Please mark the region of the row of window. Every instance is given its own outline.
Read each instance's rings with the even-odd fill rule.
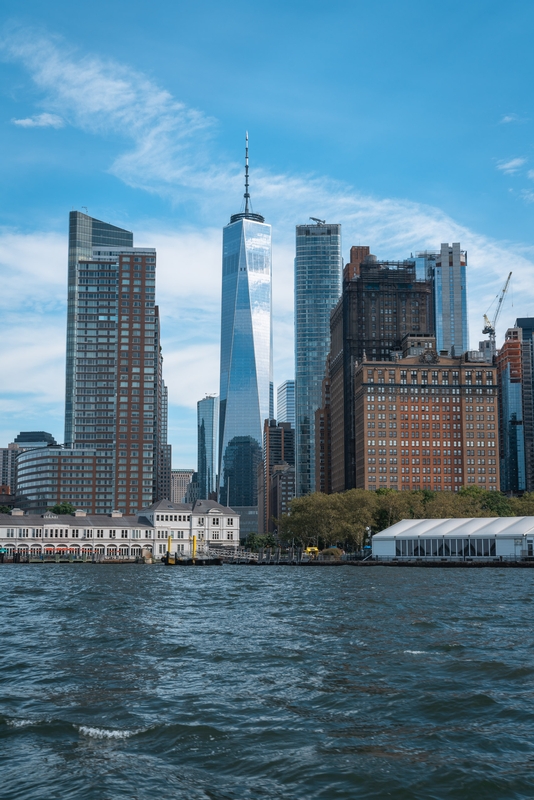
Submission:
[[[405,557],[490,557],[496,555],[496,539],[479,538],[475,539],[441,539],[416,539],[396,540],[396,556]]]

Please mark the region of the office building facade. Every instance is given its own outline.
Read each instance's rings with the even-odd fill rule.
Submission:
[[[191,482],[192,478],[195,473],[193,469],[173,469],[171,472],[171,501],[175,503],[181,503],[185,502],[185,498],[187,493],[188,487]]]
[[[166,419],[166,389],[163,381],[158,308],[155,302],[156,251],[151,248],[133,248],[133,234],[75,211],[70,213],[69,236],[67,349],[65,436],[66,446],[74,450],[94,449],[97,454],[96,513],[107,513],[114,509],[130,514],[154,502],[160,493],[169,493],[170,450],[167,444]]]
[[[208,500],[215,498],[217,489],[217,450],[218,434],[219,400],[218,395],[207,395],[204,399],[197,402],[197,465],[199,498]]]
[[[331,346],[329,366],[330,388],[330,431],[331,491],[336,492],[356,487],[356,424],[354,398],[354,372],[357,364],[366,359],[374,361],[389,360],[397,355],[402,355],[404,337],[413,332],[416,336],[433,335],[433,327],[431,283],[428,279],[417,280],[415,259],[400,261],[380,261],[365,247],[352,247],[351,259],[344,269],[342,296],[332,312],[330,324]]]
[[[296,488],[298,497],[315,491],[315,413],[321,405],[321,392],[326,360],[330,347],[330,314],[339,298],[341,287],[342,256],[341,251],[341,225],[316,222],[316,224],[296,226],[295,291],[295,371]]]
[[[107,480],[100,469],[101,464],[94,449],[67,448],[59,445],[31,448],[18,452],[16,467],[16,496],[17,506],[25,512],[36,514],[43,514],[58,503],[68,503],[88,513],[96,513],[96,508],[102,504],[98,490],[102,480]]]
[[[463,486],[473,485],[492,491],[499,491],[498,389],[496,366],[469,362],[465,355],[458,358],[438,355],[431,345],[418,356],[408,356],[399,361],[381,362],[366,359],[357,366],[355,376],[356,462],[356,488],[368,489],[391,488],[401,490],[428,489],[435,491],[457,491]]]
[[[496,361],[499,384],[499,432],[500,454],[500,489],[504,492],[520,493],[526,489],[526,471],[525,428],[523,416],[524,399],[523,394],[523,377],[522,328],[514,327],[506,331],[504,343],[497,355]]]
[[[262,216],[252,212],[248,187],[248,139],[247,142],[244,211],[233,215],[223,234],[220,383],[218,468],[219,476],[219,501],[237,509],[248,509],[241,514],[242,534],[257,530],[257,469],[262,457],[262,421],[274,415],[272,372],[272,330],[271,307],[272,285],[271,252],[271,226],[266,224]]]
[[[263,443],[263,461],[260,478],[262,485],[263,502],[259,509],[260,524],[258,529],[259,533],[273,532],[276,526],[274,521],[275,513],[272,506],[273,493],[272,480],[276,467],[286,466],[295,468],[295,432],[289,422],[278,422],[274,419],[264,420]],[[294,483],[294,470],[291,478]],[[288,495],[284,490],[283,495]]]
[[[295,380],[287,380],[277,387],[277,408],[276,413],[278,422],[289,422],[294,429],[295,427]]]
[[[436,348],[438,352],[446,351],[451,355],[459,356],[469,350],[469,341],[467,299],[467,252],[461,249],[460,243],[442,243],[440,251],[419,253],[415,260],[418,279],[428,279],[432,282],[433,313],[435,324]]]

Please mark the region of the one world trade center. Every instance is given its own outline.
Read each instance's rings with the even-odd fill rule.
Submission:
[[[257,530],[257,480],[258,466],[262,459],[262,440],[263,420],[274,417],[272,371],[272,328],[271,307],[272,285],[271,242],[271,226],[264,223],[264,217],[252,211],[249,189],[248,154],[248,133],[246,147],[244,211],[231,216],[230,222],[223,230],[222,299],[220,382],[219,458],[219,501],[241,513],[241,531],[246,534]]]

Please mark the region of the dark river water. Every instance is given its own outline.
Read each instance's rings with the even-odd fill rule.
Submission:
[[[192,800],[403,798],[534,798],[534,571],[370,568],[307,568],[228,566],[216,568],[166,568],[159,566],[64,565],[0,565],[2,619],[0,646],[0,800],[92,800],[185,798]]]

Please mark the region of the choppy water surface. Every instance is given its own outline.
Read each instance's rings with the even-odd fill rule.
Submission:
[[[4,800],[113,800],[117,798],[211,800],[375,798],[534,798],[534,702],[533,571],[266,567],[178,568],[88,565],[7,565],[0,567],[2,614],[0,649],[0,797]]]

